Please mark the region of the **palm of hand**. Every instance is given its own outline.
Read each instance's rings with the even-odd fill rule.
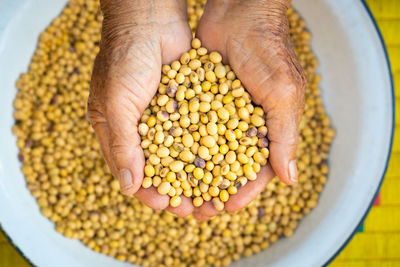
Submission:
[[[109,38],[111,42],[103,44],[94,66],[88,109],[89,118],[95,130],[101,145],[102,152],[113,174],[120,179],[121,191],[128,195],[134,194],[137,198],[154,209],[167,209],[181,216],[192,213],[199,219],[207,219],[218,213],[210,201],[195,209],[190,199],[184,198],[181,205],[177,208],[168,207],[170,197],[159,195],[153,187],[146,189],[141,188],[145,160],[137,127],[141,115],[155,94],[160,80],[161,66],[179,57],[181,53],[186,52],[190,47],[191,34],[185,18],[179,21],[174,21],[165,25],[163,29],[142,31],[134,37],[121,35],[116,38]],[[245,206],[263,190],[266,184],[274,175],[274,171],[286,183],[293,184],[288,173],[288,161],[294,158],[297,141],[297,126],[301,113],[303,101],[304,77],[290,46],[287,33],[280,29],[287,29],[287,25],[268,24],[264,21],[275,21],[257,18],[257,12],[252,12],[256,17],[237,8],[225,13],[230,15],[221,18],[210,13],[207,8],[200,22],[197,35],[207,49],[219,51],[230,65],[253,97],[255,102],[262,105],[267,114],[271,155],[271,164],[262,169],[255,181],[250,182],[229,199],[225,206],[227,211],[234,211]],[[133,184],[123,186],[126,180],[133,181]],[[275,20],[279,22],[285,21],[282,17]]]
[[[290,44],[287,25],[275,24],[273,19],[265,20],[259,20],[256,15],[250,15],[241,9],[225,10],[225,16],[221,19],[208,11],[215,8],[206,9],[201,19],[197,31],[197,37],[201,39],[204,46],[211,51],[217,51],[221,53],[226,63],[230,65],[251,95],[255,103],[262,106],[267,115],[267,124],[269,131],[271,158],[271,163],[262,169],[255,181],[250,182],[240,189],[236,195],[232,196],[226,204],[225,209],[229,211],[235,211],[246,206],[252,200],[264,189],[266,184],[277,174],[285,183],[291,184],[295,181],[290,180],[287,168],[288,157],[294,157],[297,144],[297,126],[303,109],[303,92],[305,84],[305,79]],[[199,217],[205,220],[218,213],[211,205],[200,208]],[[275,18],[279,22],[286,21],[285,17]]]
[[[118,39],[118,43],[108,43],[103,45],[94,65],[88,109],[89,119],[98,137],[104,157],[114,177],[121,177],[121,168],[127,168],[133,177],[133,184],[126,186],[121,185],[121,191],[128,196],[133,194],[145,204],[155,209],[166,209],[169,204],[169,197],[160,195],[153,187],[146,189],[141,188],[145,160],[137,127],[141,115],[151,101],[157,90],[160,79],[161,65],[169,63],[190,48],[191,34],[190,30],[186,24],[181,22],[176,22],[168,25],[168,29],[161,35],[151,35],[144,38],[134,38]],[[168,208],[173,212],[184,215],[192,212],[193,208],[190,199],[185,199],[179,208]]]

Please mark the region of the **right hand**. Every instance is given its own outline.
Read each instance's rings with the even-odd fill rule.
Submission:
[[[185,216],[193,212],[192,200],[184,197],[181,205],[176,208],[169,207],[169,197],[165,195],[159,195],[154,187],[147,189],[141,188],[144,172],[145,159],[137,126],[142,114],[157,91],[161,76],[161,64],[168,64],[190,49],[192,35],[188,24],[185,0],[173,1],[168,0],[158,1],[154,4],[148,1],[102,0],[101,5],[104,16],[100,49],[94,64],[88,106],[88,116],[99,140],[102,153],[113,175],[119,179],[121,191],[125,195],[134,196],[147,205],[155,209],[167,209],[181,216]]]
[[[225,210],[232,212],[243,208],[263,190],[268,182],[276,175],[286,184],[294,185],[297,181],[296,154],[299,134],[298,127],[304,106],[304,96],[306,81],[303,71],[295,55],[290,39],[288,22],[286,12],[290,5],[290,0],[263,1],[259,0],[208,0],[203,14],[198,26],[196,36],[202,40],[202,44],[210,50],[220,52],[225,60],[232,68],[252,97],[253,101],[263,107],[266,115],[266,124],[268,131],[269,147],[270,151],[269,164],[262,169],[256,180],[248,183],[225,203]],[[218,213],[216,209],[207,208],[203,206],[196,212],[205,220]]]

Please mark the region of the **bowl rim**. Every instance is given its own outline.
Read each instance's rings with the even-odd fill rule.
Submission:
[[[365,0],[360,0],[360,1],[372,23],[375,29],[379,39],[382,49],[384,53],[388,71],[389,73],[392,112],[391,117],[391,128],[389,148],[387,153],[385,167],[381,176],[379,183],[373,196],[368,206],[356,227],[350,234],[344,242],[338,249],[322,266],[327,266],[340,254],[353,238],[358,231],[358,230],[364,222],[372,207],[379,193],[388,168],[391,156],[392,151],[394,134],[395,128],[395,98],[393,76],[391,65],[386,45],[383,36],[375,18]]]
[[[353,238],[358,231],[358,230],[363,223],[370,211],[376,198],[379,193],[381,187],[388,168],[392,150],[395,127],[395,98],[393,76],[391,65],[386,45],[383,36],[374,16],[365,0],[360,0],[360,1],[372,23],[378,36],[382,49],[384,53],[386,63],[389,76],[392,112],[391,117],[391,129],[389,147],[387,154],[386,159],[385,167],[381,176],[379,183],[373,196],[368,206],[356,227],[350,234],[344,242],[337,250],[322,266],[326,266],[330,264],[343,250]],[[3,228],[0,221],[0,230],[9,242],[23,258],[27,261],[29,265],[36,266],[25,254],[13,241],[13,240],[7,233]]]

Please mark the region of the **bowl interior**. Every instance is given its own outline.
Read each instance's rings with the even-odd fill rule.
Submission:
[[[331,170],[326,187],[321,196],[319,204],[302,222],[292,238],[281,240],[267,250],[248,259],[243,259],[233,264],[237,266],[262,266],[266,264],[278,266],[321,266],[340,248],[356,227],[365,213],[379,185],[384,173],[391,144],[393,115],[393,100],[389,70],[379,37],[373,24],[361,1],[298,0],[293,3],[307,23],[313,35],[312,45],[320,63],[319,71],[322,75],[321,87],[323,91],[324,103],[337,131],[330,157]],[[4,0],[0,15],[0,79],[2,83],[0,93],[0,216],[1,225],[13,241],[32,262],[39,266],[128,266],[128,265],[92,251],[75,240],[66,239],[55,231],[52,223],[42,216],[34,199],[26,188],[17,157],[16,139],[10,131],[13,124],[12,104],[16,91],[15,82],[21,72],[26,70],[31,56],[36,46],[38,35],[60,11],[66,2],[65,0],[45,0],[39,1],[17,0]]]

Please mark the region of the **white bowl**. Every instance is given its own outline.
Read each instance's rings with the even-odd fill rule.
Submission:
[[[338,134],[334,141],[330,157],[331,172],[318,206],[301,222],[293,238],[281,240],[262,253],[234,264],[238,266],[262,266],[267,264],[274,266],[320,266],[332,259],[349,239],[367,212],[384,176],[391,148],[394,114],[394,101],[390,68],[384,46],[375,24],[364,2],[353,0],[295,0],[294,5],[305,19],[313,35],[312,45],[320,62],[319,72],[323,75],[321,86],[323,90],[324,102]],[[41,215],[34,199],[26,188],[17,157],[16,138],[10,133],[13,122],[13,111],[12,104],[16,91],[15,82],[19,74],[27,69],[28,63],[36,45],[38,35],[60,11],[66,2],[65,0],[2,0],[0,12],[0,154],[0,221],[2,227],[15,244],[31,262],[39,266],[128,266],[128,265],[92,251],[77,241],[65,238],[55,231],[52,223]]]

